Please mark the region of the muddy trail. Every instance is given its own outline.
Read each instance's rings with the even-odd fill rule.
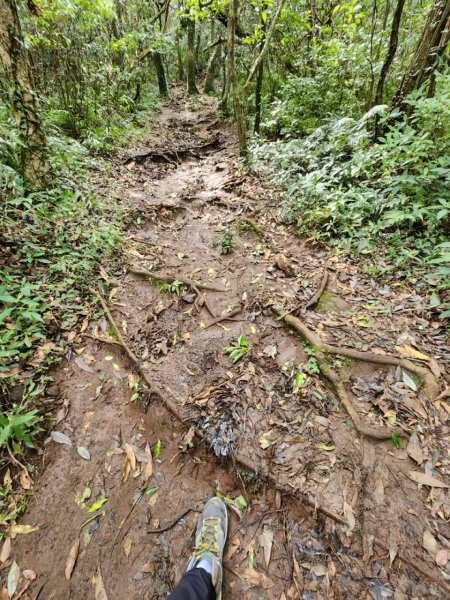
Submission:
[[[40,470],[23,524],[37,527],[31,534],[15,536],[6,569],[14,558],[22,570],[34,570],[37,579],[21,582],[24,599],[164,599],[179,580],[188,558],[199,509],[216,490],[228,498],[244,497],[246,505],[241,517],[232,508],[230,533],[225,555],[224,598],[272,599],[367,598],[443,598],[449,596],[448,445],[450,406],[442,393],[449,357],[443,325],[422,318],[421,299],[401,286],[375,282],[350,263],[301,240],[279,220],[276,192],[239,169],[234,131],[217,119],[214,100],[202,97],[190,104],[176,88],[141,148],[130,150],[117,167],[117,197],[129,214],[124,266],[115,273],[102,266],[109,293],[101,296],[110,313],[95,309],[75,337],[73,355],[54,372],[55,383],[48,390],[47,405],[56,417],[54,429],[44,448]],[[225,351],[241,336],[246,336],[241,360],[233,364]],[[317,338],[343,352],[313,350]],[[348,397],[357,412],[353,422],[343,404]],[[70,548],[78,558],[65,576]],[[389,366],[384,359],[392,355],[398,358]],[[390,439],[394,423],[399,437]],[[354,426],[371,429],[361,435]],[[388,439],[374,439],[380,430]]]

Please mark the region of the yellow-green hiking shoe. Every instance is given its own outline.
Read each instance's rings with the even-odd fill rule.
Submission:
[[[228,524],[228,517],[226,505],[221,499],[214,497],[207,502],[199,519],[197,526],[195,541],[194,553],[188,564],[186,571],[190,570],[197,567],[202,567],[211,572],[212,582],[215,589],[217,600],[221,600],[222,596],[222,585],[223,571],[222,562],[223,552],[227,536]]]

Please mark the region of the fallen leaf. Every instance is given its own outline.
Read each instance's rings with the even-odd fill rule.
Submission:
[[[10,529],[10,532],[13,538],[16,535],[24,535],[32,533],[38,530],[38,527],[34,527],[30,525],[12,525]]]
[[[321,449],[330,452],[336,449],[336,446],[334,445],[327,445],[323,443],[322,444],[318,444],[316,447],[319,449]]]
[[[318,565],[313,565],[311,569],[311,572],[318,577],[322,577],[326,575],[328,573],[328,569],[326,565],[322,564],[316,564]]]
[[[78,356],[74,358],[74,360],[75,364],[82,370],[91,374],[94,374],[94,370],[88,365],[85,363],[83,359],[79,356]]]
[[[435,559],[436,564],[441,567],[444,567],[446,564],[448,559],[448,555],[446,550],[442,549],[437,552]]]
[[[158,440],[153,449],[153,456],[155,460],[158,459],[161,453],[161,451],[162,445],[160,440]]]
[[[402,346],[396,346],[396,350],[402,357],[409,358],[413,358],[419,360],[426,361],[430,361],[430,357],[416,350],[412,347],[408,345],[404,345]]]
[[[432,558],[434,560],[436,556],[437,552],[437,542],[433,535],[432,535],[430,531],[426,530],[425,530],[423,534],[423,541],[422,543],[424,548],[425,548]]]
[[[14,594],[15,594],[20,577],[20,569],[15,560],[11,566],[7,578],[7,587],[8,593],[10,598],[13,598]]]
[[[405,370],[403,370],[402,373],[402,377],[403,383],[413,391],[417,391],[417,386],[413,379],[409,376]]]
[[[100,567],[98,567],[96,574],[93,579],[94,591],[95,596],[95,600],[108,600],[108,598],[104,585],[101,573]]]
[[[347,535],[351,535],[352,532],[356,524],[356,521],[353,509],[350,504],[349,504],[345,501],[344,500],[343,512],[348,526]]]
[[[229,561],[232,557],[241,547],[241,543],[239,539],[235,534],[228,542],[227,544],[227,548],[226,552],[224,556],[224,561]]]
[[[21,485],[23,489],[27,490],[31,489],[32,485],[32,481],[28,474],[24,471],[21,471],[19,478],[20,482]]]
[[[259,537],[259,542],[264,551],[264,557],[266,568],[269,566],[271,556],[273,541],[273,532],[268,526],[264,526],[262,534]]]
[[[104,497],[102,497],[97,501],[89,506],[86,510],[90,513],[96,512],[98,510],[108,501],[108,499]]]
[[[417,433],[414,431],[410,438],[406,449],[409,456],[416,462],[421,465],[424,459],[423,453]]]
[[[22,574],[26,579],[30,581],[30,582],[35,580],[37,576],[35,572],[34,571],[30,569],[27,569],[23,571]]]
[[[264,589],[268,589],[272,588],[274,584],[272,580],[264,574],[260,573],[253,569],[248,568],[236,567],[233,570],[234,573],[238,575],[240,579],[248,582],[252,586],[258,586]]]
[[[128,558],[130,554],[131,550],[132,543],[132,539],[129,537],[125,537],[123,541],[123,546],[125,554],[126,557]]]
[[[413,471],[408,471],[408,475],[412,480],[421,485],[425,485],[430,487],[443,488],[448,488],[449,486],[443,482],[438,479],[434,477],[421,472]]]
[[[145,468],[144,475],[144,481],[146,481],[152,476],[153,472],[153,462],[151,452],[149,446],[147,445],[146,449],[146,453],[148,457],[148,461]],[[148,453],[147,451],[148,448]]]
[[[51,431],[50,436],[56,443],[63,444],[70,446],[72,446],[72,442],[68,436],[61,432],[57,431]]]
[[[76,561],[78,556],[80,544],[80,540],[81,539],[77,538],[70,549],[66,560],[65,571],[65,576],[67,580],[70,580]]]
[[[124,448],[125,452],[131,468],[134,471],[136,468],[136,457],[131,445],[126,442],[125,441]]]
[[[10,469],[8,468],[4,476],[3,483],[4,487],[7,487],[12,484],[12,479],[10,471]]]
[[[77,447],[77,451],[80,456],[85,460],[90,460],[91,458],[90,452],[84,447],[80,447]]]
[[[0,555],[0,563],[4,563],[9,558],[11,551],[12,542],[10,537],[7,537],[4,542],[2,548]]]

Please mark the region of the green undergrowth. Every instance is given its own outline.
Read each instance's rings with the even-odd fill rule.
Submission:
[[[414,284],[419,291],[427,296],[430,309],[437,309],[443,319],[450,315],[450,305],[446,299],[450,285],[450,195],[449,191],[450,175],[450,78],[448,72],[439,76],[435,97],[428,98],[418,92],[409,97],[410,116],[406,118],[398,114],[388,114],[385,107],[375,107],[358,120],[350,117],[331,119],[306,137],[255,144],[253,148],[253,163],[256,171],[269,177],[283,189],[282,205],[285,219],[298,226],[298,232],[314,240],[338,247],[340,252],[361,256],[370,276],[395,275]],[[374,142],[373,137],[374,119],[379,119],[386,132]]]
[[[125,215],[112,196],[114,184],[110,170],[111,163],[98,152],[117,150],[126,142],[143,135],[144,116],[125,132],[123,122],[118,120],[118,132],[102,131],[94,135],[99,144],[92,144],[94,131],[83,144],[66,135],[54,124],[47,122],[49,149],[54,177],[49,189],[27,194],[19,173],[19,142],[7,116],[0,111],[0,410],[0,491],[0,526],[6,532],[26,507],[26,493],[19,481],[19,473],[11,456],[24,462],[29,460],[26,450],[34,446],[45,425],[41,400],[48,382],[52,380],[49,370],[63,358],[83,321],[93,316],[91,287],[103,286],[105,271],[112,273],[120,260]]]

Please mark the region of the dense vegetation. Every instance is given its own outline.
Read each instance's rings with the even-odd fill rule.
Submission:
[[[248,0],[0,0],[0,377],[7,383],[36,379],[65,349],[76,321],[86,315],[90,284],[99,276],[101,265],[120,243],[121,215],[95,192],[90,181],[94,170],[107,167],[105,160],[141,128],[175,81],[185,82],[187,95],[195,96],[200,90],[217,95],[220,115],[236,120],[240,149],[250,167],[270,175],[283,190],[284,215],[304,235],[339,246],[369,259],[366,264],[372,276],[394,269],[399,279],[407,276],[429,299],[429,307],[448,317],[450,196],[449,191],[450,80],[448,58],[450,0]],[[4,393],[0,425],[0,447],[19,452],[22,442],[33,443],[27,427],[38,427],[39,417],[28,409],[39,388],[34,380],[21,400]],[[16,422],[21,413],[30,416],[27,420]]]

